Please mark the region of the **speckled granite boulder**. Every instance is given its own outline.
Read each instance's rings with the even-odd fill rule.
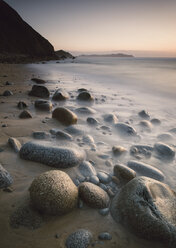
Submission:
[[[77,123],[77,118],[76,114],[73,113],[73,112],[66,108],[59,107],[55,109],[52,113],[52,118],[56,119],[62,124],[67,126],[72,125]]]
[[[55,146],[50,142],[28,142],[24,144],[20,150],[20,157],[23,159],[42,163],[53,167],[60,168],[67,168],[75,166],[80,164],[85,158],[85,154],[79,147],[79,150],[74,147],[73,148],[65,147],[61,147]]]
[[[158,169],[154,167],[151,165],[147,164],[143,162],[139,162],[134,160],[129,160],[127,164],[129,168],[133,169],[134,170],[140,174],[142,176],[150,177],[157,180],[162,181],[163,181],[165,177],[163,173]]]
[[[7,170],[5,170],[3,166],[0,164],[0,189],[6,188],[10,186],[13,182],[13,180],[10,174]]]
[[[82,200],[89,206],[93,208],[98,208],[100,209],[108,207],[109,203],[109,197],[108,195],[103,189],[96,185],[88,182],[84,182],[79,185],[79,195]]]
[[[56,90],[56,91],[53,96],[52,99],[56,101],[63,101],[69,98],[69,95],[68,94],[65,90],[60,89]]]
[[[121,190],[114,198],[111,205],[111,213],[114,219],[118,223],[120,223],[127,228],[134,234],[144,239],[153,240],[161,242],[162,244],[165,243],[166,247],[171,248],[176,247],[176,205],[176,193],[167,185],[153,179],[144,177],[137,177],[125,185]]]
[[[40,97],[43,98],[48,98],[50,96],[50,92],[49,91],[45,86],[37,85],[33,85],[32,89],[29,93],[30,96]]]
[[[42,212],[46,214],[55,215],[61,215],[70,211],[77,206],[78,198],[78,190],[71,179],[65,172],[57,170],[54,170],[43,173],[33,180],[33,181],[29,189],[31,201],[34,207]]]
[[[75,233],[70,234],[66,241],[66,247],[69,248],[85,248],[89,247],[90,243],[91,243],[92,237],[93,237],[91,232],[87,230],[83,229],[80,229],[74,232]]]

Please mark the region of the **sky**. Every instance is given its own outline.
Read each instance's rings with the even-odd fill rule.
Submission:
[[[92,53],[127,52],[137,56],[155,56],[176,57],[176,0],[29,0],[4,0],[20,14],[22,18],[44,37],[50,41],[56,50],[63,49],[77,54],[82,53]]]

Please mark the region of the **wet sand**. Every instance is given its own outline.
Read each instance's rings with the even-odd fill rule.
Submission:
[[[93,104],[87,105],[97,111],[92,116],[99,120],[100,123],[109,127],[111,131],[106,131],[101,129],[91,128],[86,122],[88,115],[78,114],[78,124],[84,127],[85,133],[90,134],[94,139],[97,146],[97,152],[92,152],[87,144],[83,144],[83,148],[87,151],[87,160],[95,161],[96,169],[112,172],[112,168],[106,166],[105,161],[109,159],[114,166],[117,162],[125,163],[131,158],[129,152],[125,157],[118,159],[112,155],[111,149],[113,145],[119,145],[123,146],[128,150],[135,141],[125,140],[118,136],[111,125],[103,121],[102,115],[106,113],[116,113],[120,121],[129,121],[135,127],[142,137],[141,143],[153,145],[157,141],[156,136],[161,133],[175,127],[175,115],[174,110],[165,105],[161,106],[159,101],[163,102],[163,99],[148,102],[136,91],[125,90],[122,88],[114,89],[89,82],[78,76],[73,75],[66,71],[59,71],[59,64],[57,73],[53,75],[53,71],[48,71],[46,65],[0,65],[0,91],[1,95],[5,90],[12,90],[13,96],[6,97],[0,96],[0,146],[3,150],[0,154],[0,163],[9,171],[14,180],[12,193],[0,191],[0,217],[1,221],[0,226],[0,247],[7,248],[11,247],[16,248],[26,248],[65,247],[66,236],[80,228],[88,229],[93,233],[94,241],[98,239],[98,233],[108,231],[112,236],[112,240],[97,244],[95,247],[123,248],[127,247],[132,248],[145,248],[154,247],[163,248],[162,244],[150,242],[137,238],[115,222],[110,215],[106,216],[101,216],[97,210],[89,208],[84,205],[83,209],[76,209],[72,212],[66,215],[57,217],[51,217],[46,220],[39,229],[31,230],[25,227],[21,227],[17,229],[12,228],[9,224],[9,218],[16,207],[20,205],[29,194],[28,189],[34,178],[41,173],[52,169],[52,168],[42,164],[23,160],[8,146],[7,142],[9,137],[16,137],[22,144],[30,140],[34,140],[31,134],[35,131],[48,131],[53,128],[59,128],[64,129],[64,127],[51,118],[51,113],[38,111],[34,108],[34,101],[39,98],[28,96],[28,93],[34,83],[30,79],[33,77],[39,77],[48,81],[46,86],[52,94],[57,88],[64,88],[72,97],[64,103],[54,102],[53,100],[54,107],[62,105],[74,110],[85,105],[79,103],[76,99],[78,88],[88,88],[96,99]],[[175,160],[168,164],[152,157],[148,162],[163,172],[166,176],[165,183],[169,184],[175,190],[176,186]],[[152,133],[143,132],[138,125],[140,119],[137,113],[143,109],[147,109],[153,118],[159,118],[162,123],[160,127],[152,127]],[[19,115],[21,111],[17,107],[18,101],[23,101],[27,103],[28,109],[34,117],[31,119],[19,119]],[[64,170],[74,179],[74,168]],[[59,145],[59,141],[50,137],[49,140]],[[97,156],[103,154],[107,155],[107,159],[103,159]],[[73,142],[80,144],[76,136]],[[12,85],[5,85],[6,81],[12,82]],[[2,127],[3,123],[8,126]],[[104,141],[104,145],[99,144]],[[59,238],[54,237],[58,234]]]

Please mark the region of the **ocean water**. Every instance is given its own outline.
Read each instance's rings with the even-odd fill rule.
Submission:
[[[88,80],[98,84],[98,83],[108,85],[112,87],[125,87],[140,91],[141,92],[148,93],[153,95],[157,95],[170,98],[176,98],[176,58],[118,58],[100,57],[96,57],[80,56],[75,59],[74,63],[63,63],[55,64],[51,61],[49,65],[48,63],[50,73],[52,70],[52,76],[56,75],[58,70],[73,74],[74,75],[80,75],[86,80]]]

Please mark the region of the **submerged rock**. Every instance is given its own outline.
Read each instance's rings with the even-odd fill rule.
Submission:
[[[49,136],[48,135],[46,132],[40,131],[35,131],[37,132],[33,132],[33,137],[36,139],[45,139]]]
[[[65,147],[61,147],[54,145],[50,142],[34,142],[28,142],[24,144],[20,150],[20,157],[23,159],[42,163],[53,167],[60,168],[67,168],[72,167],[78,165],[84,160],[85,156],[84,152],[79,148],[79,150],[73,147],[74,148]]]
[[[87,230],[83,229],[80,229],[76,231],[70,235],[69,236],[66,241],[66,247],[69,248],[88,248],[91,243],[93,237],[91,232]]]
[[[72,125],[77,123],[77,118],[76,114],[73,113],[73,112],[66,108],[59,107],[55,109],[52,113],[52,118],[56,119],[62,124],[67,126]]]
[[[19,109],[23,109],[28,107],[26,103],[22,101],[19,101],[17,105],[17,106]]]
[[[119,135],[124,136],[137,136],[137,133],[135,129],[131,126],[125,123],[118,123],[114,125],[116,126],[115,127],[118,132]]]
[[[103,171],[99,171],[97,174],[97,176],[99,179],[101,183],[106,184],[110,182],[111,180],[111,178],[109,174]]]
[[[159,119],[155,118],[153,118],[152,120],[151,118],[151,122],[153,125],[157,125],[156,126],[161,124],[161,121]]]
[[[80,92],[77,98],[78,100],[85,101],[93,101],[94,99],[91,94],[87,91],[83,91],[81,92]]]
[[[87,123],[91,125],[97,126],[99,123],[95,118],[89,117],[87,119]]]
[[[30,96],[32,96],[44,98],[49,98],[50,94],[49,90],[44,86],[38,85],[33,85],[32,89],[29,93]]]
[[[21,147],[21,143],[19,142],[20,141],[15,138],[11,137],[8,139],[8,144],[11,146],[14,151],[18,153],[20,151]]]
[[[91,114],[95,114],[97,112],[95,110],[89,107],[79,107],[81,108],[77,108],[75,111],[81,114],[87,114],[87,115]]]
[[[43,173],[33,180],[33,181],[29,189],[31,201],[34,207],[40,211],[46,214],[55,215],[61,215],[66,213],[70,211],[77,206],[78,200],[78,190],[71,179],[65,172],[57,170],[54,170]]]
[[[159,158],[163,159],[167,159],[169,160],[174,159],[175,156],[175,152],[173,148],[163,143],[156,143],[154,146],[154,150],[158,156]]]
[[[3,189],[9,187],[13,182],[13,180],[10,174],[6,169],[5,171],[5,169],[0,163],[0,189]]]
[[[135,145],[131,146],[130,150],[130,154],[133,156],[137,157],[142,155],[143,156],[146,158],[150,158],[152,154],[153,148],[152,146],[144,145]]]
[[[127,151],[127,149],[121,146],[113,146],[112,149],[113,154],[116,156],[120,156],[126,153]]]
[[[141,111],[137,114],[142,118],[148,120],[150,119],[150,117],[149,113],[144,110]]]
[[[97,208],[101,209],[103,208],[107,208],[109,204],[109,197],[108,195],[103,189],[96,185],[88,182],[84,182],[79,185],[79,195],[82,200],[89,206],[93,208]]]
[[[102,240],[111,240],[112,238],[111,234],[110,234],[107,232],[102,232],[104,233],[100,233],[98,236],[99,239]]]
[[[13,94],[11,91],[7,90],[3,92],[3,96],[12,96]]]
[[[173,135],[172,135],[169,133],[163,133],[157,136],[157,138],[158,140],[163,141],[173,141],[174,139]]]
[[[56,90],[56,91],[53,96],[52,99],[56,101],[63,101],[68,99],[69,97],[68,93],[64,90],[60,89]]]
[[[48,111],[52,110],[52,103],[49,101],[41,99],[37,99],[39,100],[36,100],[34,104],[35,108],[43,111]]]
[[[157,241],[166,244],[168,248],[172,248],[176,246],[176,218],[175,220],[176,212],[176,193],[167,185],[153,179],[144,177],[137,177],[125,185],[121,190],[114,198],[111,205],[111,212],[112,216],[117,223],[120,223],[127,228],[133,233],[139,237],[145,239]]]
[[[151,165],[147,164],[143,162],[140,162],[132,160],[130,162],[129,160],[127,164],[128,166],[128,167],[134,170],[142,176],[150,177],[157,180],[162,181],[163,181],[165,177],[163,173],[159,170]]]
[[[139,124],[144,131],[151,132],[152,128],[152,126],[151,122],[150,122],[147,120],[142,120],[142,122],[141,120]]]
[[[83,135],[85,132],[85,126],[81,125],[72,125],[70,126],[66,128],[65,127],[65,131],[72,135]]]
[[[25,119],[32,118],[32,116],[30,112],[25,110],[21,112],[19,116],[20,119]]]

